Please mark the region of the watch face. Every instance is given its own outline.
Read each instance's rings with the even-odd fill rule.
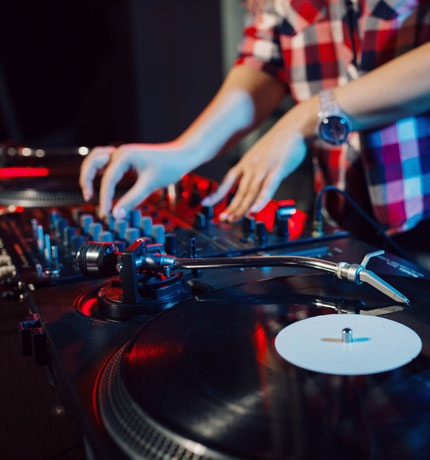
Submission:
[[[343,116],[332,115],[321,120],[318,131],[319,137],[330,144],[339,145],[345,142],[350,131],[350,127],[348,121]]]

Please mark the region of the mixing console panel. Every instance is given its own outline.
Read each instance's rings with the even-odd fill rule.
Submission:
[[[215,183],[195,175],[187,175],[181,182],[162,191],[154,193],[137,209],[130,212],[124,220],[115,220],[111,214],[100,220],[97,215],[97,206],[91,203],[74,206],[17,209],[3,218],[1,222],[3,238],[7,240],[6,246],[13,249],[12,253],[3,253],[0,258],[0,276],[3,282],[18,272],[25,282],[39,285],[82,276],[75,265],[75,257],[82,244],[88,241],[114,242],[119,250],[123,250],[139,237],[146,237],[150,243],[163,245],[165,252],[178,257],[193,256],[229,256],[268,250],[304,242],[310,237],[304,213],[295,209],[293,201],[272,202],[259,214],[247,217],[237,224],[230,224],[219,221],[219,215],[225,208],[231,196],[214,207],[205,207],[200,205],[201,200],[214,189]],[[324,238],[342,235],[332,231],[325,234]]]

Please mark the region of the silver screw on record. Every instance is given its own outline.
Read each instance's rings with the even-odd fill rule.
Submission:
[[[345,343],[352,343],[353,339],[352,334],[352,330],[349,328],[344,328],[342,331],[342,342]]]

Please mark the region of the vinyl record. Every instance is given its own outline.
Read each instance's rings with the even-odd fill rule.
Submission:
[[[250,283],[218,290],[179,305],[160,315],[143,327],[138,336],[115,353],[104,369],[98,388],[98,404],[104,426],[118,445],[132,458],[254,459],[322,458],[326,459],[379,458],[389,459],[424,458],[430,447],[430,360],[428,356],[429,334],[420,334],[424,349],[415,360],[395,370],[367,375],[333,375],[306,370],[283,359],[274,348],[274,340],[281,330],[299,320],[333,314],[353,315],[358,313],[369,315],[394,312],[391,317],[407,323],[410,309],[429,320],[422,294],[422,281],[407,279],[388,280],[413,301],[409,308],[396,305],[373,289],[344,283],[324,274],[287,277]],[[297,348],[304,344],[298,339]]]

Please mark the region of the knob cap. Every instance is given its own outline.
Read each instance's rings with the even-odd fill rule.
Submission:
[[[83,233],[87,235],[89,234],[90,226],[93,222],[93,216],[88,214],[84,214],[80,216],[80,225]]]
[[[197,187],[196,184],[194,184],[192,190],[189,201],[189,205],[192,207],[197,206],[199,205],[201,201],[201,197],[200,192]]]
[[[45,243],[44,234],[44,230],[42,226],[40,225],[39,224],[37,230],[38,234],[37,241],[37,245],[39,252],[43,254]]]
[[[142,216],[140,222],[140,227],[142,231],[142,234],[143,236],[152,237],[152,218],[148,216]]]
[[[134,228],[139,228],[140,224],[141,215],[141,211],[139,209],[135,209],[131,211],[130,216],[130,226]]]
[[[83,213],[83,212],[81,208],[74,208],[72,211],[72,216],[73,222],[77,225],[81,224],[80,223],[80,217]]]
[[[288,222],[289,218],[286,216],[282,216],[284,217],[279,217],[278,216],[276,226],[277,224],[277,236],[285,239],[289,239],[289,229]]]
[[[242,221],[242,227],[243,233],[247,236],[254,232],[256,228],[256,222],[254,218],[249,216],[245,216]]]
[[[132,244],[134,241],[140,237],[140,230],[137,228],[130,227],[126,229],[126,238],[125,236],[126,241],[128,244]]]
[[[98,240],[100,242],[113,242],[114,240],[112,233],[113,232],[107,231],[103,231],[101,232],[100,232]]]
[[[106,217],[105,215],[105,223],[109,231],[114,232],[115,230],[115,219],[112,214],[113,213],[108,213]]]
[[[200,213],[196,213],[194,217],[194,227],[200,230],[207,228],[207,222],[206,217],[203,213],[199,212]]]
[[[127,222],[126,220],[117,220],[115,223],[115,231],[119,240],[125,240],[126,236]]]
[[[205,216],[207,220],[209,220],[213,219],[214,215],[214,211],[213,206],[202,206],[201,211]]]
[[[152,234],[154,242],[157,243],[164,244],[165,242],[165,229],[163,225],[161,224],[156,224],[158,225],[154,225],[152,230]]]
[[[98,223],[94,223],[90,224],[89,228],[89,232],[91,236],[94,241],[98,241],[100,232],[102,231],[102,224],[97,222]]]
[[[76,228],[74,227],[70,227],[66,226],[63,231],[63,244],[66,246],[70,246],[72,241],[72,239],[76,234]]]
[[[165,237],[165,249],[167,254],[172,255],[176,255],[177,253],[177,238],[176,234],[172,233],[168,233]]]
[[[62,238],[63,236],[64,229],[67,225],[67,220],[63,218],[60,218],[56,221],[55,226],[55,234],[57,238]]]
[[[56,223],[60,218],[60,217],[59,213],[55,211],[51,211],[50,214],[50,223],[51,227],[55,229]]]
[[[77,254],[80,248],[84,243],[84,237],[81,235],[76,235],[72,237],[72,242],[71,246],[72,254]]]
[[[257,222],[256,225],[256,237],[259,243],[264,243],[266,242],[268,237],[268,233],[267,228],[264,222]]]

